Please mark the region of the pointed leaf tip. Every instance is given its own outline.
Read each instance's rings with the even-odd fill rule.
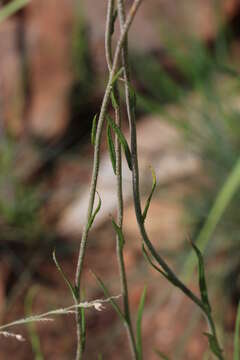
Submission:
[[[152,188],[146,203],[142,216],[142,221],[144,222],[146,218],[147,214],[152,198],[154,192],[156,188],[157,183],[156,179],[156,175],[154,170],[151,166],[152,177],[153,181],[152,182]]]
[[[98,198],[98,204],[95,210],[92,214],[89,220],[87,228],[88,230],[89,231],[93,223],[98,212],[100,211],[102,201],[101,203],[101,199],[100,196],[98,192],[99,191],[96,191]]]
[[[138,355],[138,359],[141,360],[142,360],[143,357],[142,352],[142,319],[144,306],[146,298],[146,287],[145,285],[141,296],[137,314],[137,320],[136,339],[136,344]]]
[[[204,260],[201,252],[196,245],[192,241],[191,244],[197,256],[198,260],[198,267],[199,287],[202,301],[205,307],[207,312],[211,313],[211,308],[210,303],[208,298],[208,294],[207,285],[205,277]]]
[[[121,144],[123,148],[128,165],[130,170],[132,170],[132,163],[131,154],[127,141],[120,128],[118,127],[109,114],[106,115],[109,124],[116,134],[118,138],[118,139]]]
[[[64,280],[66,284],[70,290],[74,299],[76,299],[77,295],[77,291],[76,289],[71,283],[68,279],[63,270],[56,257],[56,253],[55,248],[52,254],[54,262],[59,272]]]

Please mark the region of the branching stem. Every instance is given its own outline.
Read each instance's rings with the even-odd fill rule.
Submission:
[[[138,8],[140,5],[142,0],[135,0],[130,10],[127,18],[122,30],[120,38],[117,44],[113,60],[112,68],[109,75],[109,78],[105,92],[102,103],[97,127],[95,142],[93,166],[92,177],[90,188],[89,201],[86,222],[83,231],[80,246],[77,264],[75,279],[75,285],[77,292],[75,302],[79,302],[81,298],[80,294],[81,286],[81,277],[82,273],[87,241],[89,232],[88,225],[90,219],[92,214],[93,209],[99,170],[100,154],[100,147],[103,125],[109,102],[110,96],[112,89],[112,84],[115,74],[117,70],[119,59],[122,47],[132,22],[134,18]],[[77,330],[77,347],[76,360],[81,360],[83,355],[83,350],[81,340],[81,314],[79,310],[76,316]]]
[[[125,321],[125,325],[129,341],[129,343],[133,359],[137,360],[137,352],[135,339],[132,325],[130,312],[129,305],[128,288],[126,272],[123,254],[123,247],[120,242],[117,234],[116,237],[116,249],[119,271],[120,281],[121,287],[121,291],[123,298],[123,304]],[[115,136],[116,160],[116,176],[117,198],[117,224],[119,228],[123,231],[123,200],[122,177],[122,161],[121,144],[116,134]],[[110,72],[112,67],[112,38],[111,29],[113,21],[114,11],[114,0],[108,0],[107,22],[106,27],[105,42],[106,58],[109,70]],[[121,129],[121,116],[120,99],[118,85],[119,84],[115,83],[112,90],[115,101],[116,99],[115,108],[115,122],[117,126]]]
[[[129,121],[131,144],[132,170],[132,175],[133,197],[136,217],[143,242],[153,257],[167,275],[171,278],[173,283],[189,298],[200,308],[207,319],[208,325],[211,332],[217,341],[215,326],[211,316],[209,317],[201,300],[182,282],[155,249],[150,240],[147,234],[144,223],[142,213],[140,197],[139,174],[137,144],[135,109],[132,108],[131,104],[129,83],[130,85],[130,76],[128,58],[127,34],[126,36],[122,50],[122,60],[124,71],[125,94],[127,111]],[[118,0],[118,9],[120,21],[121,32],[124,32],[125,15],[124,0]]]

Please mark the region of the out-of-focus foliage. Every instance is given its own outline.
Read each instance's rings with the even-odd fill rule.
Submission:
[[[9,139],[6,135],[1,139],[0,146],[0,179],[1,183],[0,192],[0,225],[2,236],[5,240],[20,240],[26,242],[30,241],[31,242],[38,237],[41,231],[41,224],[39,219],[40,199],[37,193],[37,190],[26,184],[21,181],[16,174],[17,151],[17,147],[13,140]]]
[[[73,104],[73,108],[76,111],[80,111],[82,107],[84,107],[89,100],[89,97],[93,89],[93,78],[92,61],[89,49],[87,28],[82,15],[80,11],[77,15],[76,20],[73,31],[72,48],[72,63],[74,78],[74,83],[72,97]]]

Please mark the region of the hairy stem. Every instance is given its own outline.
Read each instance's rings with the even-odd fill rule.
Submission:
[[[123,248],[120,243],[118,236],[116,234],[116,251],[117,255],[121,287],[121,291],[123,298],[124,315],[126,320],[125,325],[127,333],[129,340],[130,347],[133,359],[137,359],[137,352],[135,339],[131,319],[129,305],[128,288],[126,272],[123,254]],[[123,230],[123,201],[122,178],[122,161],[121,144],[116,134],[115,136],[116,158],[116,172],[117,194],[117,224],[121,231]],[[111,72],[112,62],[112,44],[111,40],[112,38],[111,29],[113,18],[114,4],[114,0],[109,0],[108,5],[105,43],[106,57],[109,70]],[[115,109],[115,121],[118,127],[121,129],[121,117],[120,100],[118,87],[117,82],[113,87],[113,93],[116,100]]]
[[[123,253],[123,248],[121,245],[117,235],[116,249],[119,268],[120,279],[121,287],[121,292],[123,297],[124,315],[126,319],[125,324],[129,340],[131,350],[133,359],[137,359],[137,353],[135,339],[131,319],[129,305],[128,289],[126,273],[124,260]],[[122,180],[122,166],[121,145],[116,134],[116,169],[117,191],[117,224],[122,231],[123,217],[123,203]],[[121,128],[121,114],[119,106],[115,111],[116,124]],[[115,98],[119,104],[119,93],[116,87],[115,94]]]
[[[128,58],[127,43],[127,36],[126,36],[122,52],[122,59],[124,70],[125,93],[127,110],[129,122],[131,139],[131,144],[132,168],[132,178],[133,194],[135,210],[137,220],[140,231],[143,241],[154,258],[159,264],[166,273],[172,277],[179,288],[194,302],[204,311],[203,305],[200,299],[188,288],[182,283],[164,260],[158,253],[150,241],[145,228],[142,216],[142,213],[140,197],[139,176],[138,158],[137,147],[136,125],[135,112],[132,108],[130,102],[130,89],[129,91],[130,78]],[[125,17],[124,5],[123,0],[118,0],[118,7],[120,20],[121,32],[124,29]]]
[[[146,231],[142,214],[140,197],[139,174],[137,144],[136,128],[135,109],[131,106],[130,91],[129,87],[130,81],[130,76],[128,58],[127,36],[126,35],[122,51],[122,60],[124,71],[125,94],[128,118],[129,120],[131,143],[132,171],[132,177],[133,195],[135,211],[136,216],[142,239],[144,243],[153,257],[164,271],[167,276],[172,279],[172,283],[176,286],[189,298],[200,308],[207,320],[209,328],[218,345],[218,341],[215,326],[211,316],[207,312],[203,303],[177,276],[155,249],[148,236]],[[125,9],[123,0],[118,0],[118,9],[120,21],[121,33],[124,29],[125,17]],[[218,359],[223,360],[222,355]]]
[[[100,155],[100,147],[102,132],[103,125],[108,106],[110,96],[112,89],[112,84],[117,68],[122,47],[127,34],[138,8],[142,0],[135,0],[130,10],[129,14],[125,23],[122,30],[120,38],[117,44],[114,56],[112,68],[109,75],[109,78],[105,92],[102,103],[97,127],[95,142],[94,155],[92,177],[90,188],[89,202],[88,206],[86,222],[83,230],[78,257],[75,279],[75,284],[77,295],[75,301],[79,302],[81,298],[80,290],[81,288],[81,278],[86,249],[87,240],[89,231],[88,224],[92,214],[93,209],[97,183],[99,169]],[[81,360],[83,356],[83,348],[81,340],[81,314],[79,310],[76,315],[77,333],[77,347],[76,360]]]

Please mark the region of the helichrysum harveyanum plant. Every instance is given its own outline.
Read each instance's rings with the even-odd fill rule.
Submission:
[[[134,331],[129,304],[127,279],[123,256],[125,240],[123,234],[123,207],[122,184],[122,152],[132,173],[132,185],[135,213],[142,239],[140,244],[144,256],[149,264],[172,284],[178,288],[191,300],[198,306],[207,320],[208,330],[205,334],[208,339],[211,352],[220,360],[225,359],[217,337],[215,325],[213,320],[211,306],[209,301],[205,276],[203,257],[196,245],[192,244],[193,249],[197,257],[198,263],[200,297],[195,295],[188,286],[184,284],[155,248],[148,236],[145,226],[145,221],[150,203],[156,186],[156,177],[153,170],[153,185],[146,203],[143,209],[140,200],[140,192],[136,127],[136,96],[131,83],[128,56],[128,32],[137,11],[142,1],[134,0],[127,15],[125,11],[125,2],[121,0],[108,0],[107,9],[105,40],[106,57],[109,73],[107,84],[99,114],[94,116],[91,138],[94,148],[94,156],[91,183],[89,193],[89,203],[79,251],[74,285],[69,281],[59,263],[54,252],[53,258],[56,265],[71,293],[75,304],[67,308],[54,310],[49,312],[24,319],[0,327],[1,333],[6,336],[15,336],[5,330],[11,326],[34,321],[46,321],[54,315],[74,313],[76,317],[77,341],[76,360],[80,360],[88,357],[85,353],[86,329],[85,309],[92,306],[97,310],[101,310],[103,303],[109,300],[125,327],[128,336],[132,359],[142,360],[143,356],[141,333],[141,323],[146,293],[146,289],[143,291],[138,310],[136,331]],[[102,280],[95,274],[96,279],[106,295],[106,300],[97,300],[89,302],[84,301],[82,282],[82,274],[88,240],[88,236],[97,214],[101,208],[101,198],[97,191],[97,187],[100,159],[100,149],[103,129],[106,124],[107,131],[107,142],[113,170],[116,177],[117,210],[117,218],[111,221],[116,234],[116,250],[119,267],[119,275],[121,286],[121,295],[123,306],[119,306],[116,297],[111,297],[107,288]],[[125,104],[129,121],[130,139],[130,147],[121,129],[121,123],[122,113],[120,105],[119,86],[123,85],[125,92]],[[119,19],[120,29],[120,35],[115,50],[112,49],[112,36],[114,32],[114,24]],[[114,112],[114,117],[110,116],[109,109],[111,105]],[[94,209],[95,198],[97,198],[97,205]],[[236,348],[239,342],[235,338]],[[238,359],[237,354],[234,360]]]

